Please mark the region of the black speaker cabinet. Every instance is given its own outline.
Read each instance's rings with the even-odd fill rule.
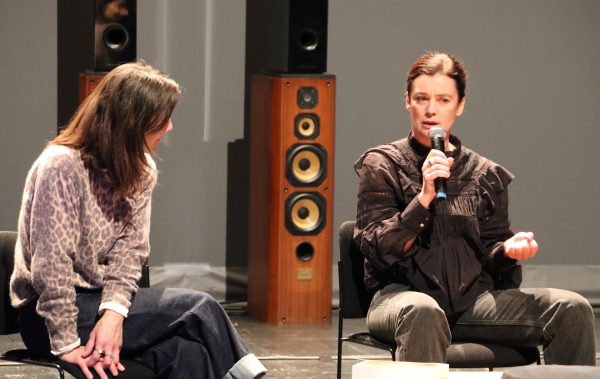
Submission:
[[[97,71],[108,71],[120,64],[135,60],[136,56],[136,0],[95,0],[95,21],[94,25],[95,47],[94,55],[95,59],[94,69]]]
[[[305,73],[320,74],[327,71],[327,34],[328,12],[328,0],[270,0],[269,5],[269,70],[274,72],[287,73]]]
[[[335,88],[335,75],[270,74],[253,76],[251,84],[250,167],[250,199],[248,273],[248,312],[251,317],[273,324],[330,323],[331,319],[332,246],[333,230],[333,180]]]
[[[79,79],[80,73],[87,73],[91,75],[102,75],[120,64],[136,60],[136,36],[137,0],[57,0],[57,72],[58,76],[57,91],[58,102],[57,117],[57,124],[59,130],[66,125],[79,103]]]

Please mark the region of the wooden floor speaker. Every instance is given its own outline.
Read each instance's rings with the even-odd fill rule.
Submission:
[[[273,324],[331,323],[331,315],[333,212],[333,179],[335,92],[335,75],[286,75],[253,75],[251,84],[250,147],[250,197],[248,285],[248,312],[251,317]]]

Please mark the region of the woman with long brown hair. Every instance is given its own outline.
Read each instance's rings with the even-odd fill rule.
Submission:
[[[250,353],[220,305],[207,293],[182,289],[138,288],[142,265],[149,253],[151,195],[156,183],[157,173],[152,154],[163,135],[172,129],[171,116],[181,93],[180,85],[160,71],[142,62],[122,64],[109,72],[92,93],[81,105],[61,134],[51,141],[33,165],[27,177],[19,220],[15,259],[15,270],[11,279],[11,301],[20,310],[19,319],[23,341],[29,350],[38,355],[52,355],[79,366],[86,377],[92,378],[90,367],[103,379],[107,378],[104,369],[115,375],[126,369],[120,362],[121,355],[134,358],[155,371],[157,378],[258,378],[267,372],[254,355]]]

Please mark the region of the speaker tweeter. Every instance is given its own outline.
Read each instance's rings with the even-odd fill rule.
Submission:
[[[306,109],[310,109],[315,108],[318,104],[318,88],[310,86],[306,86],[304,87],[300,87],[297,92],[297,103],[299,108]]]

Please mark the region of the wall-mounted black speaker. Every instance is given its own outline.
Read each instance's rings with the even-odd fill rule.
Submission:
[[[269,70],[284,73],[303,73],[320,74],[325,72],[327,68],[327,34],[328,12],[328,0],[270,0],[269,5]]]

